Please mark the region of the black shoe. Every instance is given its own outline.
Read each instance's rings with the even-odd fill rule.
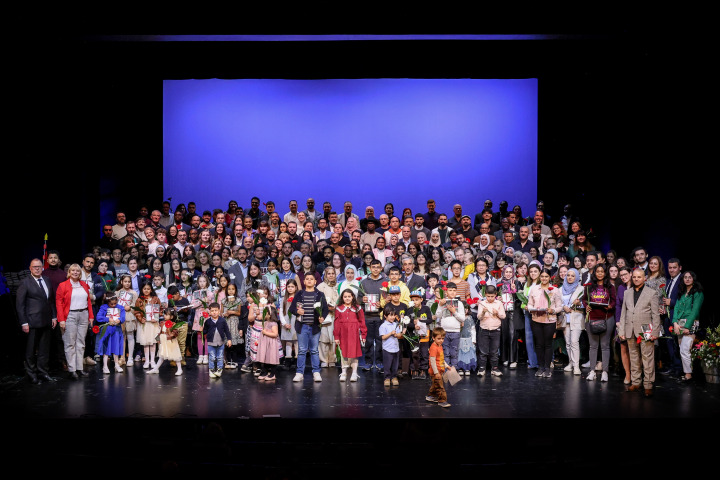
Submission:
[[[47,374],[41,374],[37,377],[41,380],[45,382],[53,383],[57,380],[51,377]]]
[[[371,367],[370,367],[366,365],[361,367],[361,370],[366,372],[371,370]]]
[[[657,373],[664,375],[669,375],[672,373],[670,369],[666,368],[661,369],[657,370]]]
[[[39,384],[40,382],[38,378],[39,377],[34,374],[27,374],[28,381],[32,384]]]
[[[87,377],[88,375],[87,373],[82,370],[78,370],[74,373],[76,373],[78,377]]]
[[[77,372],[73,371],[74,372],[69,372],[68,377],[71,380],[78,380],[78,377]]]

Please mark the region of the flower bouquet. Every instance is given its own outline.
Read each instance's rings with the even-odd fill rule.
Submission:
[[[720,365],[719,354],[720,356],[720,325],[719,325],[713,329],[708,329],[706,333],[706,338],[703,340],[694,344],[691,350],[691,358],[701,360],[704,367],[709,369],[718,368]]]

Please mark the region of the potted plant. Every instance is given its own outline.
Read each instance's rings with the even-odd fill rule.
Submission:
[[[700,359],[707,383],[720,383],[720,374],[719,369],[720,361],[719,357],[720,353],[720,325],[712,329],[708,329],[706,333],[707,338],[694,344],[691,350],[691,355],[693,359]]]

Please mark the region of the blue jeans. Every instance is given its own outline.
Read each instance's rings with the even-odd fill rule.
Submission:
[[[224,365],[223,364],[225,344],[219,346],[207,346],[208,349],[209,359],[208,363],[210,368],[213,368],[213,364],[218,369],[222,369]]]
[[[443,346],[444,354],[446,363],[453,367],[457,367],[458,361],[458,353],[460,337],[460,332],[446,332],[444,341]]]
[[[320,373],[320,360],[318,350],[320,332],[313,334],[311,325],[303,324],[300,332],[297,336],[298,342],[298,353],[296,373],[304,374],[306,359],[306,355],[309,349],[311,357],[312,373]]]
[[[531,314],[525,310],[525,343],[527,352],[528,360],[528,368],[538,368],[538,358],[534,346],[534,341],[531,324],[532,324]]]

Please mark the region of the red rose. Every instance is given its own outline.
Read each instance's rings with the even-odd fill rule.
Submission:
[[[174,325],[174,323],[172,321],[168,320],[165,323],[165,325],[167,329],[171,329]]]
[[[424,244],[427,245],[429,244],[429,241],[425,241]]]
[[[442,287],[442,290],[447,291],[447,287]]]
[[[151,275],[147,274],[143,276],[145,277],[144,278],[150,279],[151,277],[152,279]]]
[[[548,287],[549,292],[550,291],[554,290],[554,287],[550,286],[551,287]]]
[[[658,286],[660,287],[658,288],[665,288],[666,284],[662,284]]]
[[[441,280],[440,283],[442,285],[447,285],[447,281],[445,281]]]
[[[207,312],[202,312],[202,316],[205,318],[208,318],[209,317],[209,313]]]
[[[382,287],[387,288],[388,288],[388,282],[383,282],[382,285]]]
[[[289,297],[287,301],[290,303],[292,303],[294,299],[294,297]]]
[[[291,241],[293,242],[291,243],[297,243],[297,240],[295,239]]]
[[[110,278],[106,280],[107,283],[111,283],[112,282],[112,278]]]
[[[357,281],[361,281],[362,279],[362,277],[357,277],[356,279]]]
[[[483,281],[478,282],[481,284],[479,285],[484,285],[482,286],[486,285],[486,281],[483,280]]]
[[[98,334],[100,331],[100,327],[96,325],[92,328],[93,333]]]

